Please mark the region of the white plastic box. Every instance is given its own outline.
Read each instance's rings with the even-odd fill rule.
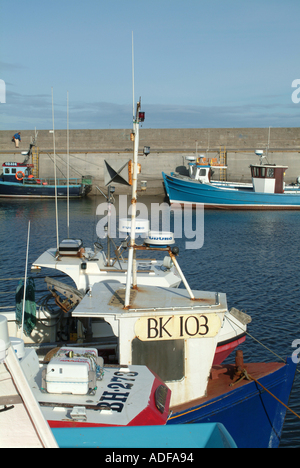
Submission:
[[[50,393],[62,394],[64,393],[82,395],[87,394],[95,381],[96,371],[96,366],[98,355],[97,349],[91,348],[66,348],[64,347],[53,357],[47,366],[46,378],[45,376],[47,392]]]

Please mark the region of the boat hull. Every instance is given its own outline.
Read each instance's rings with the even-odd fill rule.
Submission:
[[[222,342],[218,343],[215,354],[214,358],[213,365],[221,365],[226,358],[241,344],[245,342],[246,338],[246,337],[245,333],[241,335],[236,337],[233,337],[225,342]]]
[[[0,197],[11,198],[55,198],[55,185],[25,184],[0,181]],[[85,196],[89,190],[88,187],[82,184],[75,185],[69,185],[69,198],[80,198]],[[57,198],[66,198],[68,185],[57,185]]]
[[[227,367],[228,372],[209,382],[208,396],[190,406],[184,405],[180,408],[173,408],[173,413],[167,424],[184,424],[214,422],[219,422],[223,424],[231,435],[239,448],[273,448],[278,447],[285,417],[286,409],[275,397],[287,406],[296,370],[296,366],[289,357],[286,364],[271,363],[247,364],[248,374],[255,378],[266,388],[264,389],[254,381],[241,381],[230,388],[228,375],[230,366]],[[269,394],[265,389],[269,390],[274,396]],[[216,389],[219,388],[220,394]]]
[[[185,425],[167,426],[133,426],[124,428],[118,427],[114,428],[110,427],[77,429],[79,428],[67,429],[53,429],[53,433],[60,448],[94,448],[98,447],[115,449],[118,448],[169,448],[232,448],[236,448],[236,445],[229,433],[222,424],[216,423],[208,423],[189,426]],[[184,461],[185,453],[181,453],[181,460],[175,459],[173,461]],[[110,461],[121,461],[116,458]],[[165,461],[162,458],[158,461]],[[161,456],[165,455],[161,452]]]
[[[272,209],[276,210],[283,209],[300,209],[300,194],[280,193],[265,193],[255,192],[250,190],[236,189],[225,187],[215,186],[211,184],[200,183],[197,181],[182,177],[178,177],[171,175],[163,174],[164,183],[170,203],[189,204],[195,205],[200,204],[207,208],[236,209],[251,209],[255,210],[264,209]]]

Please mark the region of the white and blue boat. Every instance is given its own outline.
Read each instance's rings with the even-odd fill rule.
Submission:
[[[201,204],[206,208],[235,209],[251,209],[255,210],[264,209],[268,210],[273,209],[277,210],[282,209],[300,209],[300,188],[298,178],[295,184],[286,185],[284,181],[285,171],[289,168],[283,165],[269,164],[264,162],[263,152],[259,150],[255,153],[260,156],[260,164],[250,164],[252,183],[242,183],[215,181],[211,179],[212,171],[215,168],[222,168],[222,166],[201,163],[201,158],[195,162],[189,162],[189,176],[184,176],[177,173],[172,173],[168,175],[162,172],[164,184],[170,203],[186,204],[190,204],[194,205]]]
[[[118,361],[129,365],[146,365],[154,371],[171,390],[170,415],[166,425],[215,422],[223,424],[231,435],[238,447],[278,447],[287,408],[282,403],[287,406],[297,365],[290,358],[285,362],[257,363],[244,363],[239,357],[234,364],[213,365],[214,358],[226,316],[227,308],[226,294],[222,293],[192,290],[193,299],[185,289],[163,288],[138,285],[138,289],[130,289],[130,305],[125,307],[126,290],[125,286],[111,282],[101,282],[94,285],[90,294],[85,296],[77,307],[73,310],[72,315],[80,320],[89,319],[101,319],[110,324],[118,340]]]

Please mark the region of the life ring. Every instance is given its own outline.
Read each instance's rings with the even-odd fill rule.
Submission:
[[[15,176],[18,181],[24,180],[22,179],[26,176],[25,175],[22,171],[18,171]],[[21,177],[18,176],[21,175]]]

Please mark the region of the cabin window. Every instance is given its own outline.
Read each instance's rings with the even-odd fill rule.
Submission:
[[[16,174],[16,168],[12,168],[11,171],[12,174]]]
[[[268,168],[267,173],[267,177],[272,178],[274,178],[274,168]]]
[[[266,168],[265,167],[261,167],[261,177],[264,178],[266,177]]]
[[[184,340],[174,340],[152,341],[142,341],[136,338],[132,342],[132,364],[137,365],[146,365],[161,378],[164,382],[179,381],[184,378]]]
[[[10,173],[10,169],[9,168],[5,168],[4,172],[5,174],[9,174]]]
[[[206,169],[200,169],[200,176],[205,176],[206,174]]]

